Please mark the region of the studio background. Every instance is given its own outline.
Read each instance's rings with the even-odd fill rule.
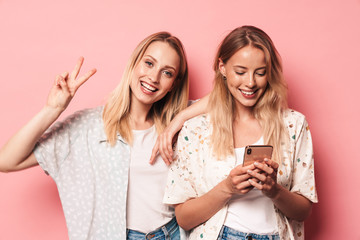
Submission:
[[[94,67],[98,69],[97,73],[80,89],[62,118],[77,110],[104,104],[106,97],[119,81],[127,60],[138,42],[150,34],[162,30],[169,31],[180,38],[186,49],[190,70],[190,97],[194,99],[202,97],[212,89],[212,63],[218,44],[235,27],[247,24],[259,27],[270,35],[282,57],[285,76],[289,86],[289,106],[305,114],[309,123],[313,138],[317,187],[320,203],[313,205],[313,213],[306,222],[306,240],[360,239],[359,216],[360,195],[357,190],[360,182],[360,161],[358,151],[360,128],[359,86],[360,50],[360,0],[297,1],[277,0],[224,0],[191,1],[169,0],[139,1],[93,0],[0,0],[0,146],[45,105],[47,95],[56,75],[66,71],[71,71],[79,56],[85,56],[83,73]],[[23,171],[6,174],[0,172],[0,240],[62,240],[68,238],[65,221],[55,183],[38,167]]]

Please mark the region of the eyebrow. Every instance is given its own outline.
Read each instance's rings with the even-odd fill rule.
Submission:
[[[144,57],[148,57],[152,59],[154,62],[158,63],[158,62],[155,58],[150,55],[144,55]],[[176,68],[172,66],[168,65],[167,65],[163,68],[168,68],[173,69],[176,73]]]
[[[243,68],[244,69],[248,69],[248,68],[240,65],[236,65],[233,67]],[[264,67],[260,67],[254,70],[266,69],[266,66],[262,66]]]

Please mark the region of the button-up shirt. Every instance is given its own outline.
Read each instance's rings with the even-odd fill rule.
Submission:
[[[69,238],[74,240],[97,239],[126,239],[126,206],[130,152],[130,148],[119,135],[115,146],[110,146],[107,140],[102,119],[103,106],[98,108],[80,111],[61,122],[56,123],[53,127],[49,129],[39,141],[34,151],[36,158],[43,170],[51,176],[56,183],[64,212],[68,230]]]
[[[164,198],[164,202],[170,204],[177,204],[182,203],[192,198],[200,197],[212,189],[220,182],[226,178],[230,172],[235,166],[235,155],[230,155],[219,161],[212,151],[210,143],[210,137],[212,133],[212,129],[209,115],[202,115],[187,121],[184,125],[179,135],[176,151],[176,160],[173,164],[170,169]],[[277,182],[291,192],[295,192],[304,196],[313,202],[317,202],[317,196],[315,188],[313,150],[311,136],[307,122],[302,114],[292,110],[286,110],[283,117],[285,125],[289,135],[289,143],[284,145],[288,148],[283,150],[283,159],[281,164],[278,169]],[[207,221],[194,228],[190,233],[189,239],[216,239],[225,220],[228,206],[226,205]],[[297,240],[304,239],[304,235],[303,222],[299,222],[289,219],[278,209],[274,206],[277,217],[277,221],[280,238],[284,240]]]

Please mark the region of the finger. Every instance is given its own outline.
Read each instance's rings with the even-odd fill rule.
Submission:
[[[165,163],[165,164],[169,166],[171,163],[168,158],[164,153],[165,152],[159,151],[160,153],[161,158],[162,158]]]
[[[60,75],[57,75],[55,78],[55,80],[54,85],[60,87],[62,87],[60,85],[60,81],[64,78]]]
[[[248,170],[247,173],[251,176],[259,180],[260,181],[265,182],[266,178],[267,177],[263,174],[256,172],[257,171]]]
[[[264,163],[254,162],[254,166],[259,169],[263,170],[264,172],[268,174],[272,174],[274,173],[274,169],[273,168],[268,166],[268,165]]]
[[[59,81],[59,85],[61,89],[66,95],[69,94],[70,94],[70,92],[67,84],[64,78],[61,77]]]
[[[256,169],[254,165],[252,164],[245,166],[239,165],[235,167],[232,171],[235,175],[239,175],[246,174],[248,169],[253,170],[255,170]]]
[[[159,152],[164,162],[168,165],[170,165],[172,161],[172,158],[168,156],[165,152],[166,151],[161,150],[161,149],[160,147]]]
[[[270,159],[266,158],[264,159],[266,164],[272,167],[272,168],[277,170],[279,166],[280,165],[276,162]]]
[[[78,75],[79,73],[84,60],[83,56],[82,58],[81,56],[78,60],[78,61],[70,76],[70,78],[74,80]]]
[[[261,182],[257,182],[252,179],[250,179],[248,180],[249,184],[258,189],[261,190],[263,189],[263,184],[262,186]]]
[[[155,144],[152,150],[152,151],[149,163],[151,164],[151,165],[155,163],[156,157],[158,154],[159,147],[157,146],[159,146],[158,139],[157,139]]]
[[[237,191],[241,191],[253,186],[251,184],[248,180],[250,179],[247,180],[242,182],[236,185],[235,184],[235,188]]]
[[[173,155],[173,141],[174,143],[173,138],[172,136],[168,136],[167,139],[166,143],[167,142],[166,146],[167,144],[167,151],[170,157],[174,156]]]
[[[67,72],[62,73],[61,75],[64,79],[65,81],[68,76],[70,74]]]
[[[247,181],[248,179],[252,177],[252,176],[246,173],[245,174],[239,175],[232,175],[232,174],[230,175],[231,179],[233,185],[235,186],[242,183]]]
[[[246,188],[239,191],[241,194],[245,194],[252,190],[254,188],[251,184],[250,186]]]
[[[95,68],[91,70],[81,77],[76,81],[76,86],[75,88],[76,90],[84,83],[92,76],[97,72],[97,68],[96,70]]]
[[[167,147],[166,138],[163,133],[160,139],[160,145],[159,149],[161,156],[167,160],[169,162],[173,161],[172,160],[172,156],[169,153]]]

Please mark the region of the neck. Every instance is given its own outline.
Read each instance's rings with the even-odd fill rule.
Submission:
[[[132,129],[137,130],[141,130],[146,129],[150,127],[154,124],[153,120],[149,115],[150,110],[152,106],[153,105],[148,105],[142,104],[137,101],[132,101],[130,108],[130,125]]]
[[[254,110],[254,108],[252,107],[247,107],[236,105],[235,110],[235,114],[234,119],[238,121],[244,121],[251,120],[255,119]]]

